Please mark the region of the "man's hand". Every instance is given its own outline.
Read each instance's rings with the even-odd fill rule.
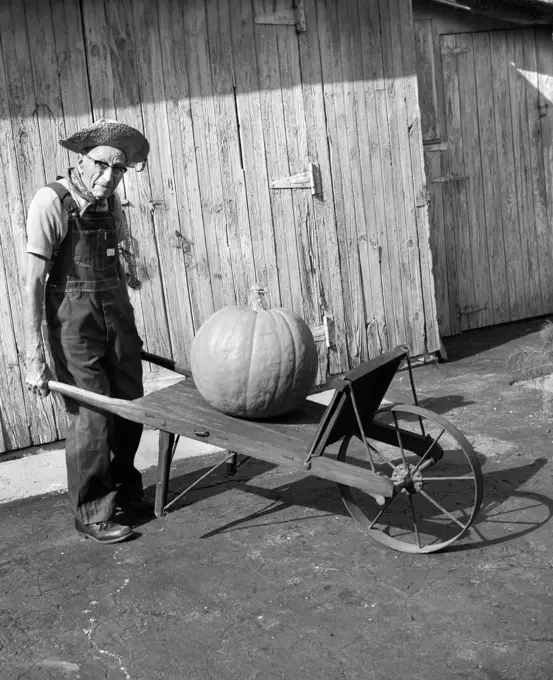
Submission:
[[[52,372],[44,360],[35,358],[27,361],[26,370],[26,383],[29,391],[42,397],[48,396],[50,392],[47,385],[48,381],[53,378]]]

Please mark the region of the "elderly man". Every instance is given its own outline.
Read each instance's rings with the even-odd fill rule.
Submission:
[[[70,168],[66,176],[40,189],[29,206],[27,226],[26,337],[27,388],[43,397],[48,394],[47,382],[51,377],[41,337],[42,310],[45,303],[49,345],[57,377],[60,381],[97,393],[125,399],[135,399],[143,395],[141,356],[142,343],[136,329],[134,315],[119,259],[118,245],[125,235],[121,205],[115,191],[127,169],[146,161],[149,150],[147,139],[136,129],[112,120],[102,119],[58,143],[78,155],[76,168]],[[133,465],[143,426],[80,405],[71,400],[65,400],[71,422],[66,442],[66,458],[69,498],[75,517],[75,526],[78,534],[102,543],[115,543],[129,538],[133,533],[130,527],[114,521],[116,505],[124,509],[142,500],[142,477]]]

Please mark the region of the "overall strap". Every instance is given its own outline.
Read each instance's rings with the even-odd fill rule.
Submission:
[[[65,186],[58,182],[50,182],[47,186],[54,191],[55,191],[63,205],[67,213],[70,214],[77,210],[78,210],[78,206],[68,190]]]

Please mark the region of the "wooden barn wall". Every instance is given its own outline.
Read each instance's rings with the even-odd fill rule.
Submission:
[[[550,26],[522,26],[510,21],[486,18],[427,0],[415,0],[413,4],[423,141],[430,206],[431,243],[434,265],[438,322],[442,337],[468,330],[553,313],[553,233],[550,226],[553,213],[553,45]]]
[[[306,0],[298,4],[305,15],[305,31],[296,31],[293,0],[0,0],[0,196],[0,284],[9,295],[0,296],[1,428],[0,451],[63,438],[66,419],[55,399],[35,400],[24,388],[23,298],[26,209],[35,191],[69,166],[70,158],[56,140],[105,115],[142,129],[151,143],[151,156],[144,171],[127,173],[120,191],[129,228],[129,268],[140,284],[130,292],[146,350],[187,362],[194,332],[211,313],[227,304],[246,304],[252,283],[266,287],[272,304],[299,312],[311,327],[320,329],[327,317],[330,348],[319,334],[320,382],[398,344],[407,344],[415,355],[436,351],[439,347],[431,263],[411,5],[409,0]],[[307,171],[314,164],[318,190],[314,196],[309,189],[272,189],[271,182]]]

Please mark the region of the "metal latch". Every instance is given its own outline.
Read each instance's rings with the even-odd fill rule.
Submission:
[[[305,172],[293,175],[286,178],[271,181],[271,189],[311,189],[312,196],[318,193],[317,169],[313,163],[309,163],[309,169]]]
[[[326,347],[329,348],[335,344],[335,334],[334,317],[326,312],[323,316],[323,324],[310,328],[315,342],[325,342]]]

